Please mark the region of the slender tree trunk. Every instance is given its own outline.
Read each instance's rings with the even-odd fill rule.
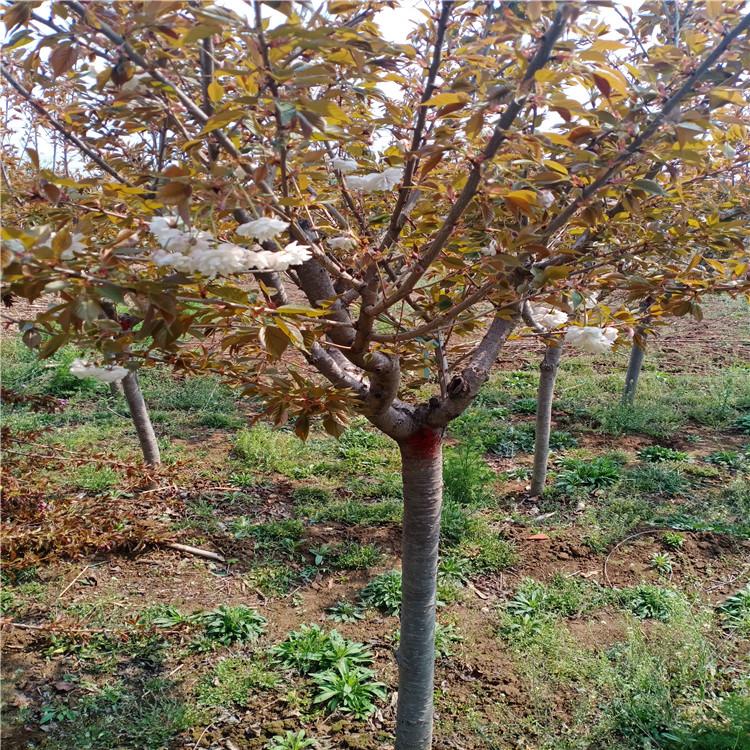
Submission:
[[[644,348],[635,341],[640,337],[641,343],[645,345],[646,334],[639,328],[632,346],[628,369],[626,375],[623,399],[626,403],[632,404],[636,395],[638,382],[642,369],[645,353]]]
[[[438,552],[442,497],[442,431],[424,427],[400,444],[404,492],[401,633],[397,657],[399,672],[396,741],[396,750],[430,750],[432,743],[434,667],[434,649]]]
[[[146,463],[153,466],[160,463],[160,454],[157,441],[136,373],[131,371],[122,381],[122,385],[124,394]]]
[[[123,387],[121,381],[114,381],[109,383],[110,392],[113,398],[117,398],[120,396],[124,396],[124,392]]]
[[[558,369],[562,354],[562,340],[547,345],[543,359],[540,365],[540,381],[538,390],[537,403],[534,464],[530,491],[532,496],[539,496],[543,491],[545,486],[549,453],[549,441],[551,429],[551,415],[554,390]]]

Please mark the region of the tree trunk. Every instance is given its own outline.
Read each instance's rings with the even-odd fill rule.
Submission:
[[[397,654],[399,674],[396,739],[396,750],[430,750],[432,742],[433,714],[434,653],[438,551],[442,498],[442,430],[423,428],[404,441],[400,442],[404,496],[403,542],[402,555],[402,598],[400,644]]]
[[[114,381],[109,383],[110,392],[112,397],[116,399],[121,396],[124,396],[124,392],[122,384],[122,381]]]
[[[532,496],[541,495],[545,486],[549,453],[549,441],[551,429],[551,415],[555,384],[559,365],[562,353],[562,340],[555,343],[547,345],[544,357],[540,365],[540,381],[538,390],[537,403],[534,464],[530,491]]]
[[[136,373],[131,371],[122,381],[123,391],[146,463],[153,466],[160,463],[160,454],[157,441]]]
[[[635,342],[639,337],[642,343],[645,347],[646,334],[640,329],[638,329],[631,349],[631,353],[628,368],[626,375],[623,399],[626,403],[632,404],[636,395],[638,382],[642,369],[645,353],[644,347]]]

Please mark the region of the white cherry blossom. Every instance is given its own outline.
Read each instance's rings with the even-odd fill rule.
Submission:
[[[326,240],[329,247],[336,250],[352,250],[356,248],[358,244],[356,239],[349,236],[336,236],[338,237],[333,237]]]
[[[400,169],[391,166],[382,172],[378,172],[363,176],[354,176],[347,178],[347,185],[350,189],[361,191],[365,193],[380,192],[392,190],[401,179],[402,173]]]
[[[74,359],[69,368],[71,373],[78,378],[81,379],[88,377],[92,377],[102,382],[115,382],[123,379],[129,372],[126,368],[116,365],[112,365],[102,368],[93,365],[81,359]]]
[[[262,218],[242,224],[237,228],[236,232],[241,236],[253,238],[259,242],[263,242],[272,239],[288,228],[289,223],[272,217],[262,217]]]
[[[611,327],[603,329],[598,327],[571,327],[566,334],[565,341],[578,348],[593,354],[606,353],[610,351],[618,335],[617,329]]]
[[[348,158],[333,158],[331,161],[332,167],[343,174],[346,174],[355,171],[359,165],[354,159]]]
[[[540,325],[549,329],[554,329],[568,321],[568,315],[561,311],[545,305],[533,305],[531,309],[534,320]]]

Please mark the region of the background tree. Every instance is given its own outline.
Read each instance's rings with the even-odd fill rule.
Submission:
[[[570,341],[614,341],[614,332],[639,325],[627,298],[652,295],[651,319],[698,312],[700,295],[723,286],[736,294],[747,289],[742,222],[715,222],[710,204],[696,217],[682,196],[692,166],[718,171],[741,158],[747,135],[740,113],[746,103],[744,72],[750,22],[741,3],[675,2],[673,18],[665,20],[660,3],[646,2],[621,30],[602,20],[597,3],[443,3],[430,9],[403,46],[385,39],[374,17],[388,2],[308,4],[272,3],[285,17],[272,27],[258,2],[247,19],[221,7],[198,3],[54,2],[48,18],[35,3],[15,3],[3,16],[11,35],[1,70],[19,105],[81,152],[74,179],[38,169],[43,210],[20,205],[4,230],[3,266],[10,290],[30,300],[55,291],[61,302],[35,317],[41,357],[72,341],[130,369],[163,361],[178,371],[212,370],[266,404],[265,415],[306,437],[315,418],[333,435],[341,434],[351,413],[360,413],[401,447],[404,489],[403,594],[396,747],[425,749],[431,745],[436,578],[441,498],[441,448],[446,426],[471,404],[529,301],[572,313],[582,295],[605,289],[624,302],[597,307],[597,325],[578,326]],[[671,237],[642,235],[665,209],[682,205],[683,216]],[[141,321],[127,331],[102,319],[102,301],[114,302]],[[742,207],[747,188],[738,185],[711,200]],[[722,263],[700,266],[708,242],[728,249]],[[52,94],[62,80],[72,92],[64,104]],[[419,398],[425,380],[435,384],[435,396]]]

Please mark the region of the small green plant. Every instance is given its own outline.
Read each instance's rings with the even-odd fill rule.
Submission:
[[[450,548],[460,545],[463,541],[474,537],[478,532],[481,524],[473,509],[467,508],[450,498],[446,498],[443,503],[441,513],[440,540],[442,548]]]
[[[622,591],[621,596],[626,605],[635,616],[641,619],[651,619],[668,620],[673,613],[681,598],[676,592],[649,584],[643,584],[631,589]]]
[[[750,413],[742,415],[736,419],[734,421],[732,424],[734,428],[739,430],[741,433],[750,435]]]
[[[443,577],[446,581],[454,581],[463,584],[467,583],[472,570],[471,561],[467,558],[461,555],[455,555],[451,554],[441,558],[439,563],[438,574]]]
[[[293,631],[289,633],[286,640],[270,648],[269,653],[273,660],[286,669],[294,669],[303,675],[321,668],[326,662],[324,654],[329,642],[329,634],[322,628],[315,624],[307,625],[303,624],[298,631]]]
[[[290,632],[286,640],[269,649],[269,653],[273,660],[286,669],[294,669],[302,675],[327,669],[344,664],[353,665],[369,664],[373,658],[372,653],[361,643],[345,639],[335,630],[328,632],[315,624],[301,626],[299,631]]]
[[[437,658],[447,657],[452,655],[455,644],[462,642],[464,639],[456,626],[452,624],[443,625],[440,623],[436,623],[435,630],[435,653]]]
[[[327,609],[327,618],[336,622],[355,622],[364,618],[365,614],[362,608],[353,603],[349,602],[339,601]]]
[[[746,459],[739,451],[729,450],[717,450],[705,457],[705,461],[712,464],[717,465],[736,470],[744,467],[746,463]]]
[[[507,480],[527,480],[531,475],[531,469],[527,467],[517,467],[513,469],[505,472],[500,477]]]
[[[372,545],[362,545],[355,543],[349,543],[331,557],[330,562],[336,568],[350,570],[361,570],[369,568],[377,564],[382,557],[381,551],[376,547]]]
[[[306,729],[301,729],[297,732],[288,729],[284,735],[275,735],[263,746],[267,750],[304,750],[304,748],[317,747],[317,739],[306,737]]]
[[[569,433],[565,431],[557,431],[555,430],[550,433],[549,444],[550,450],[555,451],[561,451],[572,448],[576,448],[579,444],[577,440]]]
[[[652,463],[660,463],[666,461],[683,461],[689,459],[689,454],[658,445],[644,447],[638,454],[638,458],[644,461]]]
[[[507,569],[513,566],[518,560],[518,556],[515,543],[511,540],[504,539],[496,533],[487,530],[483,533],[479,533],[469,540],[464,541],[460,546],[459,550],[469,562],[472,573],[489,573]]]
[[[599,457],[589,460],[570,458],[563,459],[562,464],[563,469],[559,474],[556,484],[564,493],[570,494],[580,489],[591,491],[615,485],[620,480],[621,472],[620,463],[608,457]]]
[[[651,555],[650,564],[659,574],[666,575],[671,574],[673,570],[674,560],[668,553],[656,552]]]
[[[196,694],[199,705],[219,707],[234,704],[241,706],[247,706],[258,691],[269,691],[277,689],[282,683],[281,676],[270,670],[261,655],[255,654],[250,658],[237,656],[220,660],[211,671],[203,676],[196,687]]]
[[[150,623],[161,628],[173,628],[183,624],[188,624],[194,622],[194,617],[188,615],[184,615],[173,605],[157,605],[142,613],[141,616],[141,622]]]
[[[505,609],[514,617],[521,618],[525,616],[533,617],[537,617],[542,613],[544,605],[544,590],[541,585],[533,581],[526,581],[524,586],[506,603]]]
[[[376,673],[372,670],[345,662],[313,676],[313,681],[318,688],[313,703],[324,703],[329,713],[339,709],[342,713],[348,713],[357,719],[365,719],[376,711],[375,699],[385,700],[387,693],[386,684],[372,680]]]
[[[48,705],[43,707],[39,721],[40,725],[44,725],[54,721],[59,723],[64,722],[73,722],[77,717],[76,711],[62,704],[56,704],[54,705]]]
[[[537,409],[537,398],[522,398],[524,399],[519,399],[512,402],[512,408],[514,412],[521,414],[535,414]]]
[[[722,619],[723,625],[727,630],[733,630],[745,635],[750,634],[750,582],[745,587],[729,597],[718,607],[718,611]]]
[[[660,538],[662,543],[666,546],[673,549],[683,548],[685,538],[683,534],[673,531],[665,531]]]
[[[492,499],[492,486],[497,477],[484,460],[481,453],[466,445],[463,445],[447,452],[443,465],[444,494],[446,498],[462,505],[473,506],[485,503]]]
[[[401,572],[393,571],[379,575],[364,587],[360,594],[361,601],[366,605],[377,609],[392,616],[398,615],[401,607],[402,592],[401,587]]]
[[[206,639],[225,645],[230,645],[236,642],[243,643],[256,640],[265,633],[267,623],[265,619],[255,611],[244,605],[239,605],[235,607],[221,605],[214,610],[199,615]]]

